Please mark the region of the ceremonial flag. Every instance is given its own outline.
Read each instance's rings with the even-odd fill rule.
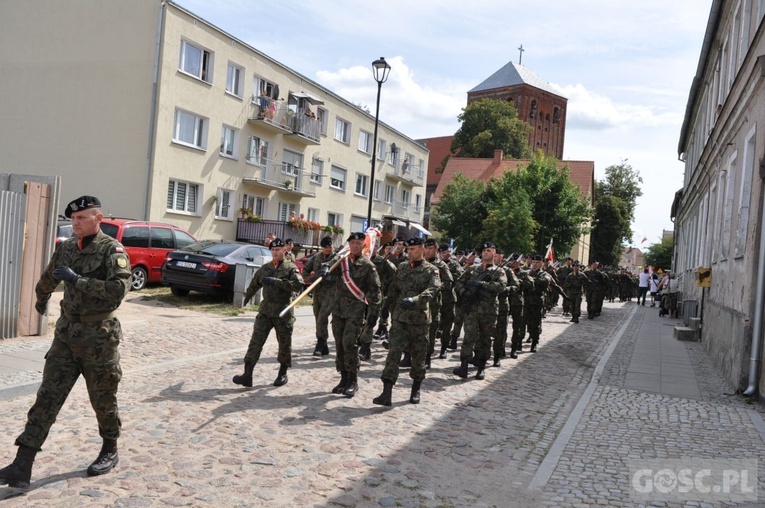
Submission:
[[[553,239],[551,239],[551,240],[547,247],[547,251],[545,255],[545,259],[547,259],[551,262],[555,263],[553,244]]]
[[[366,229],[366,237],[364,241],[364,246],[362,252],[365,257],[369,259],[374,253],[380,238],[382,234],[377,228],[371,227]]]

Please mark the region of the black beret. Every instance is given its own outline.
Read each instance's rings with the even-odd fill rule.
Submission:
[[[405,242],[405,239],[401,237],[395,237],[393,240],[394,243],[403,242]]]
[[[499,254],[504,254],[503,250],[501,248],[497,247],[496,249],[496,253]]]
[[[465,251],[461,249],[458,249],[455,254],[459,256],[465,255]]]
[[[284,241],[286,245],[287,244],[294,244],[293,239],[289,238]]]
[[[70,202],[67,206],[65,210],[65,216],[70,219],[72,213],[78,212],[94,208],[101,208],[101,202],[97,197],[85,195],[87,196],[82,196]]]
[[[328,236],[324,236],[320,241],[320,246],[323,247],[327,247],[332,246],[332,238]]]
[[[532,257],[532,261],[542,261],[543,259],[541,255],[535,255]]]
[[[269,249],[271,249],[277,247],[281,247],[285,246],[285,242],[279,238],[275,238],[275,239],[271,241],[269,245]]]
[[[355,233],[351,233],[347,240],[347,241],[356,240],[363,240],[367,237],[364,233],[360,232],[353,232]]]
[[[449,249],[449,245],[445,244],[440,244],[438,250],[441,252],[448,251]]]
[[[384,243],[380,246],[383,248],[387,247],[391,247],[393,246],[393,242],[391,241],[389,241]]]
[[[579,261],[574,261],[572,265],[573,266],[579,267],[580,265]]]
[[[437,245],[437,241],[434,239],[429,239],[425,240],[423,245],[426,247],[429,247]]]
[[[423,241],[422,239],[417,237],[414,237],[407,240],[406,240],[405,244],[407,247],[412,246],[418,246],[423,245]]]
[[[482,243],[476,248],[476,252],[481,252],[485,249],[490,248],[495,248],[495,244],[491,242],[487,241]]]

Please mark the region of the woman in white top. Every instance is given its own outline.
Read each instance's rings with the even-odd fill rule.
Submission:
[[[649,281],[649,288],[652,298],[652,302],[650,306],[654,308],[656,304],[660,298],[658,294],[659,292],[659,282],[657,274],[653,274]]]

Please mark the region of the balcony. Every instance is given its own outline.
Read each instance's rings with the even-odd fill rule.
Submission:
[[[424,169],[419,166],[410,165],[406,160],[401,163],[397,160],[396,160],[394,165],[391,165],[386,162],[385,167],[385,176],[392,180],[399,181],[415,186],[423,186],[425,181]]]
[[[277,133],[292,133],[291,118],[295,113],[284,104],[278,101],[265,96],[252,97],[253,111],[253,115],[249,118],[249,122],[266,127],[271,131]]]
[[[265,188],[269,190],[276,190],[283,193],[315,198],[315,192],[308,182],[308,177],[302,169],[291,164],[287,164],[269,159],[253,157],[248,157],[245,172],[243,176],[243,182]]]
[[[406,220],[419,220],[419,216],[414,213],[414,205],[396,200],[392,203],[391,208],[391,215],[399,219]]]
[[[318,245],[321,237],[327,234],[321,231],[306,230],[295,228],[286,222],[280,221],[264,220],[260,222],[252,222],[242,219],[238,219],[236,235],[236,240],[254,243],[263,244],[268,237],[269,233],[274,232],[277,238],[286,239],[291,238],[295,244],[302,245]]]
[[[300,141],[307,145],[316,145],[320,144],[321,132],[321,124],[317,119],[307,115],[306,112],[292,114],[292,122],[291,124],[292,132],[295,136],[293,139]]]

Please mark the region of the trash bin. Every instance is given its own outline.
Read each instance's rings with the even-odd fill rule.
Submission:
[[[258,268],[256,265],[250,264],[237,264],[235,274],[234,288],[233,305],[237,307],[243,307],[245,294],[250,282]],[[248,303],[251,305],[260,303],[262,296],[262,287],[255,295],[253,299]]]

